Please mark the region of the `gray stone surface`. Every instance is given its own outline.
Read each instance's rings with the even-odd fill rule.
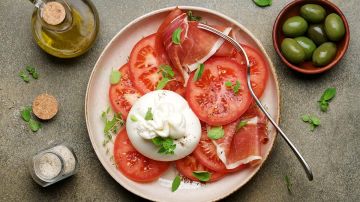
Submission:
[[[241,22],[258,37],[273,60],[278,74],[281,92],[281,125],[312,167],[315,178],[313,182],[309,182],[295,157],[282,139],[278,137],[270,157],[259,172],[247,185],[228,197],[225,201],[358,201],[360,197],[360,158],[360,134],[359,130],[360,98],[359,92],[360,84],[360,41],[356,39],[360,34],[359,17],[360,3],[356,0],[334,1],[345,14],[349,22],[352,36],[349,48],[343,60],[332,70],[320,76],[305,76],[294,73],[281,63],[273,48],[271,36],[272,26],[277,14],[287,2],[283,0],[274,0],[272,6],[263,9],[255,6],[251,0],[233,1],[188,1],[184,0],[172,1],[141,1],[137,0],[127,1],[94,1],[101,19],[101,29],[99,37],[93,48],[86,54],[76,59],[65,61],[50,57],[39,48],[33,40],[30,30],[30,19],[32,12],[32,5],[24,0],[0,0],[0,173],[0,201],[137,201],[141,199],[123,188],[106,172],[95,155],[88,136],[84,116],[84,100],[88,78],[99,55],[111,38],[124,26],[132,20],[152,10],[175,5],[194,5],[210,8],[221,12]],[[53,142],[63,141],[73,146],[80,163],[80,169],[77,175],[60,183],[47,188],[40,188],[31,178],[27,169],[27,161],[31,154]],[[32,133],[20,118],[18,109],[31,103],[34,97],[43,92],[47,92],[56,96],[60,103],[60,111],[56,118],[43,124],[43,128],[37,133]],[[330,110],[326,113],[321,113],[316,102],[324,90],[332,86],[338,89],[337,97],[330,103]],[[40,79],[27,84],[18,78],[17,74],[26,65],[32,65],[38,68]],[[301,121],[299,117],[307,112],[321,117],[321,125],[313,132],[309,132],[309,126]],[[285,175],[289,176],[293,184],[293,193],[289,195],[284,180]]]

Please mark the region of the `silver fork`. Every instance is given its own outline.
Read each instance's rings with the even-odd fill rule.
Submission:
[[[308,178],[311,182],[313,179],[313,175],[310,167],[300,153],[286,135],[278,125],[273,119],[269,113],[268,113],[255,94],[252,88],[250,78],[250,65],[248,57],[244,49],[240,44],[230,37],[215,29],[207,25],[200,23],[199,22],[198,27],[199,28],[211,32],[219,36],[232,44],[237,50],[238,51],[243,53],[245,57],[246,61],[247,69],[247,85],[250,91],[251,95],[254,99],[256,103],[259,107],[264,113],[270,121],[272,124],[281,135],[286,142],[294,153],[300,162],[305,171]]]

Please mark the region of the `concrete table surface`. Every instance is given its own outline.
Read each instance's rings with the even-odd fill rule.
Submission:
[[[155,9],[178,5],[191,5],[205,7],[219,11],[240,22],[250,30],[262,43],[272,59],[278,74],[281,93],[281,125],[312,167],[315,181],[309,182],[297,160],[283,140],[278,137],[269,158],[255,177],[238,191],[228,197],[224,201],[358,201],[360,197],[360,158],[360,124],[358,123],[360,111],[360,42],[358,38],[360,34],[359,14],[360,4],[357,0],[334,1],[347,17],[351,32],[350,46],[343,60],[332,70],[322,75],[309,77],[297,74],[287,68],[280,60],[273,48],[271,34],[274,21],[278,13],[288,1],[274,0],[272,6],[265,8],[256,7],[251,0],[212,1],[188,1],[184,0],[170,1],[142,1],[138,0],[126,1],[111,0],[106,1],[94,0],[101,20],[100,34],[94,46],[87,54],[75,59],[64,61],[50,57],[37,46],[32,37],[30,29],[30,19],[33,8],[27,0],[0,0],[0,173],[0,201],[138,201],[142,199],[129,192],[112,179],[100,163],[91,145],[87,132],[84,115],[84,101],[88,79],[95,63],[105,46],[120,29],[136,18]],[[75,176],[47,188],[41,188],[32,180],[27,168],[27,161],[30,155],[54,142],[65,142],[72,146],[77,154],[80,165],[79,171]],[[35,96],[45,91],[56,96],[60,104],[60,111],[56,118],[43,124],[43,128],[38,133],[32,133],[20,117],[19,110],[24,106],[30,105]],[[327,87],[336,87],[338,92],[327,113],[320,112],[317,101]],[[26,84],[18,76],[18,72],[28,64],[37,68],[41,78]],[[302,122],[300,116],[307,113],[319,116],[322,124],[313,132],[309,132],[309,125]],[[287,174],[292,182],[292,194],[288,193],[284,178]]]

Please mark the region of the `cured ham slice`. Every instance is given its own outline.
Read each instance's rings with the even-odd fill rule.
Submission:
[[[160,27],[157,34],[158,42],[161,39],[163,43],[163,47],[158,47],[166,51],[167,55],[174,67],[180,71],[185,81],[187,81],[189,73],[197,68],[201,62],[203,63],[212,56],[220,49],[221,50],[219,54],[223,56],[231,52],[228,45],[221,48],[224,42],[223,39],[207,31],[197,28],[198,22],[188,20],[187,14],[183,12],[179,13],[179,9],[175,9],[166,19]],[[180,44],[173,43],[172,38],[173,32],[179,28],[181,29],[180,40]],[[213,26],[227,35],[231,32],[231,27]]]
[[[256,105],[252,105],[244,115],[238,120],[234,122],[227,125],[223,126],[224,132],[224,137],[217,140],[213,140],[214,145],[216,146],[217,154],[220,159],[224,164],[227,169],[233,169],[241,165],[248,164],[254,166],[261,162],[261,143],[266,143],[268,140],[266,125],[266,118],[264,114],[260,112]],[[236,128],[240,121],[245,121],[248,123],[239,129]]]

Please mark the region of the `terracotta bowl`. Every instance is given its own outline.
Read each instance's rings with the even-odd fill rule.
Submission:
[[[274,24],[273,29],[272,38],[273,36],[273,44],[276,51],[280,57],[283,62],[289,67],[298,72],[306,74],[316,74],[324,72],[330,69],[336,65],[340,61],[344,55],[348,47],[350,38],[350,32],[349,28],[348,23],[344,15],[338,7],[329,1],[325,0],[296,0],[286,5],[281,11],[277,17]],[[284,23],[288,18],[293,16],[300,15],[300,7],[306,4],[311,4],[311,3],[320,5],[326,10],[327,14],[334,13],[338,14],[342,19],[344,23],[346,32],[345,35],[341,41],[336,42],[337,48],[337,53],[333,61],[326,66],[318,67],[314,66],[311,61],[307,61],[302,63],[298,65],[291,64],[282,54],[280,49],[282,40],[287,37],[285,37],[282,31],[282,27]]]

